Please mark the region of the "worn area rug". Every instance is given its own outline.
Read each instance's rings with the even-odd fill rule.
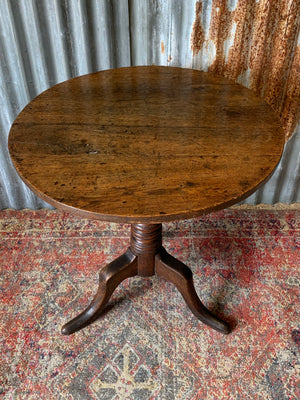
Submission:
[[[125,280],[114,293],[103,316],[91,326],[70,336],[63,336],[60,332],[61,325],[85,308],[97,290],[99,269],[123,252],[129,244],[130,226],[78,219],[68,214],[49,210],[0,211],[0,249],[1,253],[0,300],[0,398],[7,399],[85,400],[89,399],[114,400],[172,400],[267,399],[290,400],[300,398],[299,379],[299,356],[300,334],[299,320],[300,210],[265,210],[229,209],[208,216],[180,222],[163,224],[164,244],[170,253],[189,265],[193,272],[196,290],[205,305],[234,326],[233,332],[226,337],[205,326],[194,317],[173,285],[157,277],[146,278],[136,277]]]

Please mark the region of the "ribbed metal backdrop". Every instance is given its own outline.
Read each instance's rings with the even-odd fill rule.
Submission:
[[[288,139],[282,161],[270,181],[247,200],[249,204],[282,202],[291,203],[300,201],[300,130],[296,120],[299,115],[300,65],[299,0],[205,0],[201,1],[185,0],[0,0],[0,205],[0,209],[11,208],[31,208],[50,207],[30,192],[17,176],[11,163],[7,148],[8,132],[16,116],[29,101],[49,87],[72,77],[104,69],[135,65],[162,65],[179,66],[215,72],[230,78],[254,90],[268,101],[280,115]]]

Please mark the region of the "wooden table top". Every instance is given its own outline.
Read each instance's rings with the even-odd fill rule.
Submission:
[[[12,126],[9,137],[9,150],[16,169],[23,180],[38,196],[58,208],[89,218],[132,223],[155,223],[193,217],[229,206],[245,198],[266,181],[280,160],[284,144],[284,134],[278,118],[267,103],[249,90],[222,77],[189,69],[151,66],[123,68],[104,71],[75,78],[57,85],[43,92],[25,107]]]

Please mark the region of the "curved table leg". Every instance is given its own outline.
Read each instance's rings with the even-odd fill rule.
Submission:
[[[137,275],[138,268],[137,265],[137,257],[128,249],[125,253],[107,265],[100,271],[99,278],[99,287],[96,295],[88,307],[80,314],[62,327],[62,334],[69,335],[81,329],[95,321],[99,317],[117,286],[124,280],[129,277]]]
[[[212,314],[201,302],[195,290],[193,282],[193,276],[191,270],[184,264],[172,256],[164,249],[156,256],[156,274],[173,283],[181,293],[188,306],[195,316],[201,321],[212,328],[224,334],[230,333],[230,328],[228,324]]]

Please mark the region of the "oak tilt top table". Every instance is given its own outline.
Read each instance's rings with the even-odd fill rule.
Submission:
[[[156,274],[172,282],[178,288],[190,309],[202,322],[225,334],[230,332],[229,325],[215,316],[202,304],[195,291],[191,269],[170,255],[162,246],[162,222],[190,218],[229,206],[245,198],[266,181],[280,160],[284,144],[284,135],[278,119],[268,104],[249,90],[222,77],[194,70],[169,67],[146,67],[133,67],[108,70],[71,79],[46,90],[27,105],[14,122],[9,135],[9,150],[16,169],[23,180],[38,196],[56,207],[83,217],[131,224],[130,246],[126,252],[101,270],[97,294],[87,309],[64,326],[61,333],[68,334],[78,331],[98,318],[116,287],[125,279],[136,275],[149,276]]]

